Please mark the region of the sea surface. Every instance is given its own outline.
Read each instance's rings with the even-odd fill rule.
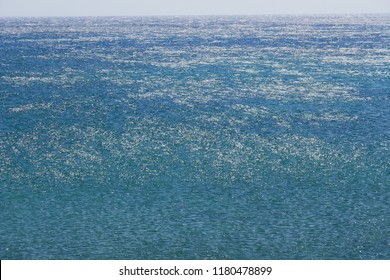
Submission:
[[[390,259],[390,15],[218,17],[0,18],[0,259]]]

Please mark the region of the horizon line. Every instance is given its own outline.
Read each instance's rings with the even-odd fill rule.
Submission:
[[[275,13],[253,14],[176,14],[155,14],[133,15],[0,15],[0,18],[84,18],[115,17],[121,18],[128,17],[183,17],[245,17],[268,16],[348,16],[371,15],[390,15],[390,12],[362,12],[344,13],[346,12],[339,13],[334,13]]]

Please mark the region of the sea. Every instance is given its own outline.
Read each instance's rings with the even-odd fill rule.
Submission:
[[[280,259],[309,260],[390,259],[390,14],[367,15],[133,17],[37,18],[0,18],[0,259],[36,259],[191,260]]]

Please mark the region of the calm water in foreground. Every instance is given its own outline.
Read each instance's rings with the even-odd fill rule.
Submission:
[[[366,16],[270,17],[84,18],[52,18],[0,19],[0,259],[390,259],[390,15]]]

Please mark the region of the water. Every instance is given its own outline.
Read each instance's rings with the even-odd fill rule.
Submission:
[[[367,15],[363,16],[312,16],[117,18],[0,18],[0,259],[390,259],[390,126],[390,15]]]

